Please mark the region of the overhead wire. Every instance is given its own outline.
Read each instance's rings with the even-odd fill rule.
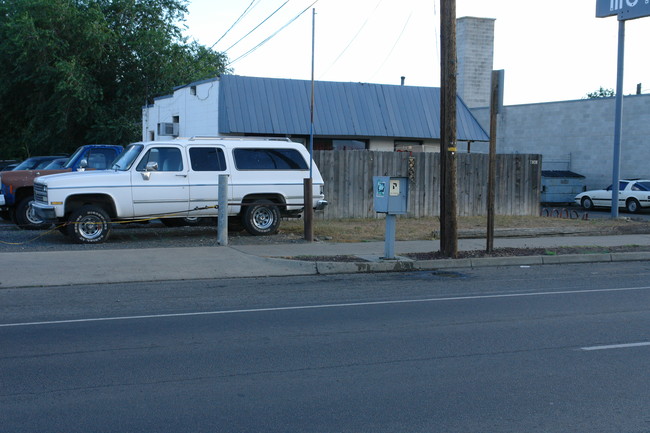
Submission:
[[[274,11],[267,17],[245,35],[229,47],[222,52],[226,53],[240,42],[247,37],[256,30],[268,20],[285,6],[290,0],[286,0],[283,4]]]
[[[376,11],[380,5],[384,0],[379,0],[372,12],[368,16],[364,22],[359,29],[346,46],[336,58],[325,71],[321,74],[321,78],[328,73],[331,69],[338,61],[344,54],[357,38]]]
[[[254,47],[230,62],[229,62],[228,66],[229,66],[242,59],[249,55],[265,44],[273,38],[283,30],[295,21],[318,2],[320,0],[316,0],[312,3],[297,15],[273,33],[268,37]]]
[[[250,12],[254,6],[254,3],[260,4],[259,3],[260,0],[251,0],[250,4],[247,7],[244,11],[226,31],[210,48],[211,49],[215,47],[237,24]]]
[[[392,54],[403,35],[413,14],[413,12],[411,12],[407,18],[405,23],[401,31],[392,47],[379,67],[372,76],[371,79],[375,77],[381,70]]]

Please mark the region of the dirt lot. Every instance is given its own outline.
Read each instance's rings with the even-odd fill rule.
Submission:
[[[604,218],[596,219],[576,219],[529,216],[497,216],[495,223],[495,236],[538,236],[540,232],[561,235],[586,234],[595,235],[637,233],[650,233],[650,222],[626,217],[613,220]],[[364,219],[362,220],[316,220],[314,226],[314,234],[317,239],[334,242],[358,242],[383,240],[385,235],[385,219]],[[396,240],[431,240],[439,238],[439,218],[422,218],[418,219],[398,217],[396,225]],[[459,238],[486,238],[487,222],[485,217],[458,217],[458,230]],[[280,236],[302,238],[304,225],[302,220],[291,220],[282,222]]]

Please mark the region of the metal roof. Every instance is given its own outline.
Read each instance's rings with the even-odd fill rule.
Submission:
[[[422,139],[440,139],[440,88],[391,85],[315,81],[314,134],[318,136],[347,137],[392,137]],[[219,110],[219,132],[223,134],[259,134],[310,135],[310,114],[311,82],[306,80],[278,79],[222,75],[220,79]],[[462,100],[457,98],[457,141],[489,141],[489,136],[474,117]]]

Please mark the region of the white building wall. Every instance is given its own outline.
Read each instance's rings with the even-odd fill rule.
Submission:
[[[378,138],[374,138],[369,140],[368,149],[375,151],[394,151],[394,139]]]
[[[600,188],[612,184],[615,98],[602,98],[546,103],[506,106],[498,116],[497,133],[497,153],[537,153],[542,155],[543,170],[570,170],[586,177],[585,181],[588,189]],[[650,95],[635,95],[624,97],[620,166],[620,178],[650,178]],[[485,129],[489,129],[489,108],[476,108],[471,111]]]
[[[218,118],[218,106],[219,84],[218,78],[208,81],[191,84],[175,90],[173,94],[155,99],[153,105],[143,108],[143,140],[150,140],[152,133],[154,140],[166,140],[172,138],[171,136],[159,136],[158,131],[158,123],[172,123],[175,117],[178,117],[179,129],[179,136],[187,137],[200,135],[215,136],[219,135]]]

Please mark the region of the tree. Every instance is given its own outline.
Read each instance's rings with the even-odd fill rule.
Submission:
[[[601,98],[614,97],[615,95],[615,90],[610,88],[604,88],[601,86],[597,91],[589,93],[588,92],[584,99],[594,99]]]
[[[14,157],[61,152],[70,152],[82,143],[105,143],[124,144],[139,139],[141,134],[141,108],[157,95],[168,93],[177,85],[228,72],[226,56],[184,38],[179,26],[187,12],[187,0],[0,0],[0,109],[3,121],[3,139],[0,143],[0,156]]]

